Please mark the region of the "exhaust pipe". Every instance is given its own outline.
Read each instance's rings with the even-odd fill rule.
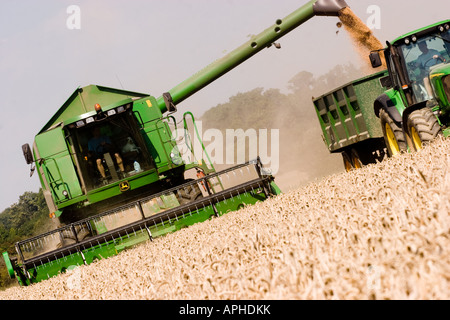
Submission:
[[[347,3],[343,0],[317,0],[313,6],[314,14],[318,16],[338,16],[340,15],[340,11],[345,8],[348,7]]]

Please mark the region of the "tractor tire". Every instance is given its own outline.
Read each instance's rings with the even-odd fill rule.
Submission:
[[[203,195],[198,185],[199,184],[194,184],[182,189],[178,190],[177,194],[177,198],[181,206],[182,205],[187,204],[200,198],[204,196]]]
[[[61,248],[66,246],[71,245],[76,243],[75,237],[71,235],[67,235],[57,244],[57,248]],[[77,235],[78,241],[81,241],[92,236],[90,231],[85,229],[83,230],[77,230]]]
[[[387,113],[382,108],[380,111],[380,118],[382,130],[388,153],[388,156],[391,157],[396,156],[402,153],[407,151],[407,146],[404,134],[402,128],[396,125],[396,124]]]
[[[63,247],[71,245],[76,243],[76,241],[74,239],[70,238],[64,238],[63,240],[59,242],[56,246],[57,249],[63,248]]]
[[[429,107],[424,109],[420,109],[413,112],[409,115],[407,124],[408,132],[411,138],[411,146],[409,146],[411,150],[418,151],[422,149],[427,144],[433,141],[441,132],[441,127],[436,117]]]

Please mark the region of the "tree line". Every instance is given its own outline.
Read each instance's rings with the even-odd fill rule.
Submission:
[[[15,256],[15,251],[14,244],[17,242],[38,234],[47,228],[51,222],[49,218],[49,212],[41,188],[38,192],[32,192],[28,191],[20,196],[18,202],[5,209],[0,215],[0,249],[1,253],[8,252],[10,256]],[[0,287],[5,287],[16,281],[9,278],[3,258],[0,261]]]

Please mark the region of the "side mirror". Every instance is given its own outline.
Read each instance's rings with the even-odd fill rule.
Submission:
[[[30,146],[28,143],[23,145],[22,144],[22,148],[23,154],[27,164],[30,164],[34,162],[33,156],[31,150]]]
[[[373,68],[377,68],[383,65],[382,64],[382,63],[380,55],[378,51],[372,51],[369,56],[371,64]]]

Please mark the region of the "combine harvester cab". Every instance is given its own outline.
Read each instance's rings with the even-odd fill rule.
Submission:
[[[192,163],[184,163],[177,138],[172,132],[178,132],[177,123],[173,115],[180,103],[265,48],[270,47],[275,41],[315,16],[338,16],[340,11],[347,6],[343,0],[319,0],[309,2],[246,43],[157,98],[150,95],[93,85],[77,89],[37,135],[32,148],[27,143],[22,147],[26,161],[38,174],[51,216],[59,220],[60,225],[56,230],[16,243],[17,257],[11,259],[6,251],[3,255],[10,277],[16,277],[21,285],[29,285],[52,277],[66,270],[117,254],[124,249],[145,241],[241,208],[281,193],[272,176],[263,166],[259,158],[219,172],[214,169],[204,147],[197,135],[203,154],[193,154],[194,147],[190,146]],[[192,114],[185,112],[183,132],[197,131]],[[186,119],[191,116],[193,121],[191,126]],[[191,144],[188,138],[183,143]]]

